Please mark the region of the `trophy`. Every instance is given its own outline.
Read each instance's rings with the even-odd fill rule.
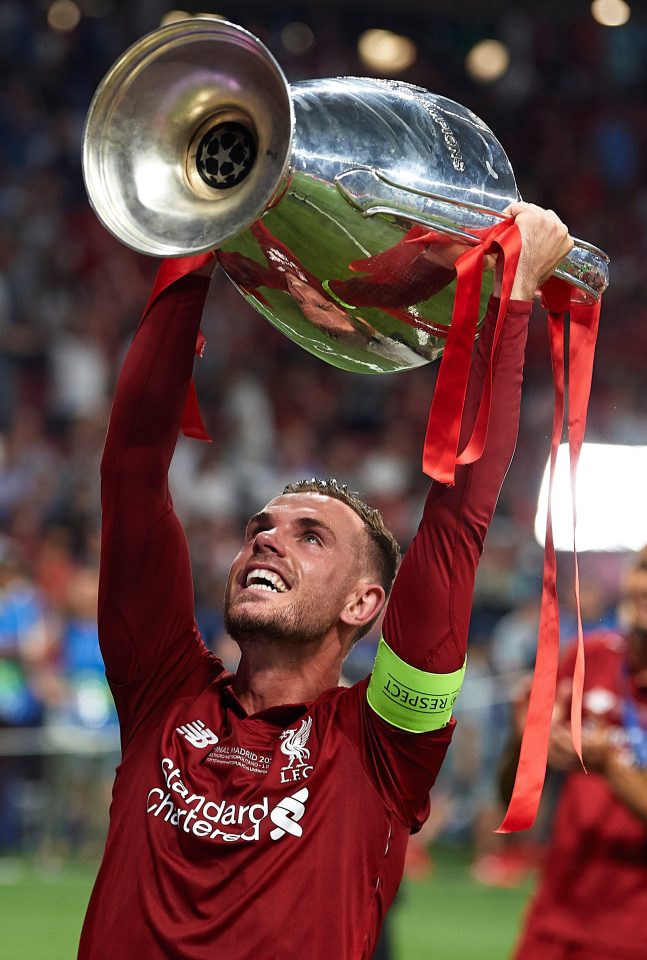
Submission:
[[[470,110],[446,98],[403,82],[349,77],[312,80],[289,84],[274,57],[254,35],[226,21],[197,18],[164,25],[130,47],[103,78],[89,109],[84,135],[83,168],[89,199],[100,220],[121,242],[145,254],[168,257],[189,256],[217,248],[220,265],[246,300],[272,324],[306,350],[344,370],[381,374],[417,366],[441,356],[451,319],[456,281],[454,259],[504,216],[506,205],[520,199],[511,164],[492,131]],[[597,302],[608,283],[608,257],[599,249],[580,240],[554,273],[569,282],[576,303]],[[481,298],[483,308],[492,287],[492,274],[484,273]]]

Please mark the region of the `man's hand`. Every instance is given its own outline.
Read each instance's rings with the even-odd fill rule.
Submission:
[[[572,693],[572,683],[563,681],[558,686],[551,721],[548,755],[548,763],[551,768],[564,772],[570,772],[580,768],[580,763],[572,743],[572,735],[568,719],[570,712],[570,704]]]
[[[548,764],[552,769],[564,772],[571,772],[576,770],[580,767],[579,760],[573,746],[570,727],[563,723],[553,723],[551,727],[548,754]]]
[[[609,765],[618,751],[618,747],[613,745],[609,733],[609,728],[598,719],[594,717],[582,730],[582,750],[584,763],[587,770],[606,775]]]
[[[553,272],[555,268],[575,245],[566,226],[552,210],[545,210],[533,204],[522,202],[515,202],[507,207],[503,212],[514,219],[521,233],[522,245],[518,267],[510,299],[527,301],[533,299],[539,287]],[[498,269],[495,285],[495,295],[500,295],[500,277]]]
[[[571,685],[562,683],[558,688],[551,721],[548,757],[548,763],[554,769],[564,772],[571,772],[579,767],[579,760],[573,747],[568,715],[571,695]],[[513,734],[520,744],[527,717],[532,682],[532,678],[528,675],[519,684],[511,704]]]

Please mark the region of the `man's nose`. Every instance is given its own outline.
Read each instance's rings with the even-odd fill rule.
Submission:
[[[258,554],[268,551],[280,556],[285,556],[285,548],[276,528],[259,531],[254,538],[253,547],[254,553]]]

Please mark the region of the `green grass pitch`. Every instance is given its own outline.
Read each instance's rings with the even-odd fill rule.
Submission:
[[[507,960],[529,892],[529,887],[513,890],[483,887],[471,880],[466,869],[468,856],[460,849],[441,848],[433,852],[434,868],[432,877],[424,881],[403,883],[393,914],[393,936],[396,960]],[[75,958],[79,932],[95,872],[93,868],[76,864],[55,873],[44,873],[18,862],[0,864],[0,956],[5,960],[69,960]]]

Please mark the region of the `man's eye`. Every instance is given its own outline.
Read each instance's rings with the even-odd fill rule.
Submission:
[[[305,542],[315,543],[321,545],[322,542],[319,536],[314,533],[310,532],[304,534],[302,538]]]

